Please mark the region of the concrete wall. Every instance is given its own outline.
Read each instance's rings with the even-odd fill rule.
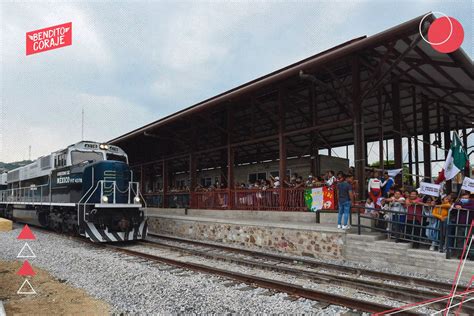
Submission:
[[[325,258],[342,258],[342,254],[344,241],[344,232],[335,230],[315,230],[298,228],[298,226],[291,227],[291,225],[271,226],[260,223],[255,224],[232,221],[232,223],[224,221],[212,221],[191,217],[163,216],[150,218],[148,223],[150,231],[162,234],[198,240],[220,242],[237,246],[243,246],[250,249],[262,249],[282,252],[297,255]]]
[[[347,260],[359,262],[384,268],[388,268],[392,267],[396,270],[428,275],[452,281],[455,275],[460,259],[453,259],[447,260],[445,253],[441,253],[436,251],[429,251],[425,249],[413,249],[411,243],[396,243],[392,240],[387,240],[385,235],[380,234],[376,235],[363,235],[347,234],[344,248],[343,255]],[[469,282],[474,270],[474,261],[465,261],[465,266],[460,278],[462,282]]]

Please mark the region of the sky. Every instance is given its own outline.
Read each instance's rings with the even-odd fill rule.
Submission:
[[[28,158],[31,145],[31,158],[39,157],[81,140],[81,112],[84,108],[84,138],[88,140],[106,141],[258,77],[356,37],[374,34],[431,11],[440,11],[459,20],[464,27],[465,35],[463,49],[473,58],[472,31],[473,10],[471,1],[349,1],[291,1],[255,2],[245,1],[223,2],[182,1],[58,2],[14,2],[2,1],[0,5],[1,30],[0,35],[0,161],[9,162]],[[73,45],[67,47],[29,56],[25,56],[25,32],[59,24],[73,22]]]

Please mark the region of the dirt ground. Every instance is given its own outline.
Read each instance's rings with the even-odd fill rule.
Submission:
[[[29,279],[37,295],[21,295],[16,293],[24,281],[23,277],[16,274],[23,262],[18,261],[4,261],[0,260],[0,301],[3,301],[7,316],[8,315],[108,315],[110,310],[110,306],[104,302],[91,297],[84,291],[70,286],[53,277],[44,270],[39,269],[32,265],[34,270],[37,274]],[[23,291],[29,290],[27,284]]]

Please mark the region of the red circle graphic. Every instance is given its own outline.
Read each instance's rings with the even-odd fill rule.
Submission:
[[[428,30],[428,39],[432,47],[437,51],[441,53],[450,53],[458,49],[461,45],[463,41],[464,37],[464,31],[462,26],[459,21],[452,17],[440,17],[433,22],[430,26]]]

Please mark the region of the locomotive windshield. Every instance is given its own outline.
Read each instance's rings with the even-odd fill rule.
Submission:
[[[106,159],[108,160],[121,161],[127,163],[127,159],[126,157],[122,155],[118,155],[109,153],[106,154]]]
[[[71,157],[72,163],[73,165],[81,163],[85,161],[87,161],[94,162],[103,160],[103,154],[98,152],[92,152],[76,151],[72,151],[71,153]]]

